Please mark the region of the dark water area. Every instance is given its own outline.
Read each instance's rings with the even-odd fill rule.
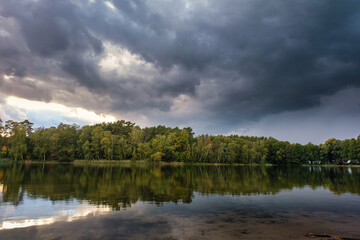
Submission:
[[[0,165],[0,239],[309,239],[305,234],[312,233],[354,239],[360,239],[360,168],[334,167],[294,167],[206,166],[155,166],[151,165],[119,166],[109,166],[46,164],[10,165]]]

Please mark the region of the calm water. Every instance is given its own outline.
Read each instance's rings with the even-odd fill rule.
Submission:
[[[19,165],[0,165],[0,239],[195,239],[309,239],[304,235],[311,233],[360,239],[360,168],[322,167],[306,167],[288,168],[266,167],[222,166],[81,166],[53,164],[45,164]]]

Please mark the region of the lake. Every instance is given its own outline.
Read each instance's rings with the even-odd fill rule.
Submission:
[[[37,164],[1,164],[0,169],[0,239],[224,239],[309,239],[308,233],[338,236],[350,239],[360,239],[360,168],[336,167],[289,167],[259,166],[172,166],[138,165],[131,166],[109,165]]]

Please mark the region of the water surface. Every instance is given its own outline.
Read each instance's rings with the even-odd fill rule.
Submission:
[[[154,166],[150,165],[136,166],[84,166],[53,164],[37,164],[27,165],[16,164],[12,165],[0,165],[0,239],[185,239],[309,239],[304,235],[311,233],[360,239],[360,168],[322,167],[294,167],[290,168],[233,166]]]

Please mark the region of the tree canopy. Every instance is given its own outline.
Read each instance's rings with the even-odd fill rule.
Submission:
[[[239,163],[250,164],[255,163],[260,164],[267,163],[283,165],[288,164],[320,163],[333,164],[341,164],[350,160],[353,164],[360,161],[360,135],[355,139],[338,140],[334,138],[328,139],[325,143],[317,145],[310,143],[304,145],[278,140],[274,138],[232,135],[228,136],[219,135],[215,136],[209,135],[203,135],[195,136],[191,128],[173,128],[162,126],[140,128],[134,123],[122,120],[116,122],[82,126],[65,124],[61,123],[56,127],[46,128],[42,127],[34,129],[33,124],[27,120],[20,122],[9,120],[4,123],[0,119],[0,157],[16,160],[22,160],[26,159],[46,161],[50,160],[63,161],[71,161],[78,159],[97,160],[101,159],[116,160],[142,160],[175,162],[226,163]]]

